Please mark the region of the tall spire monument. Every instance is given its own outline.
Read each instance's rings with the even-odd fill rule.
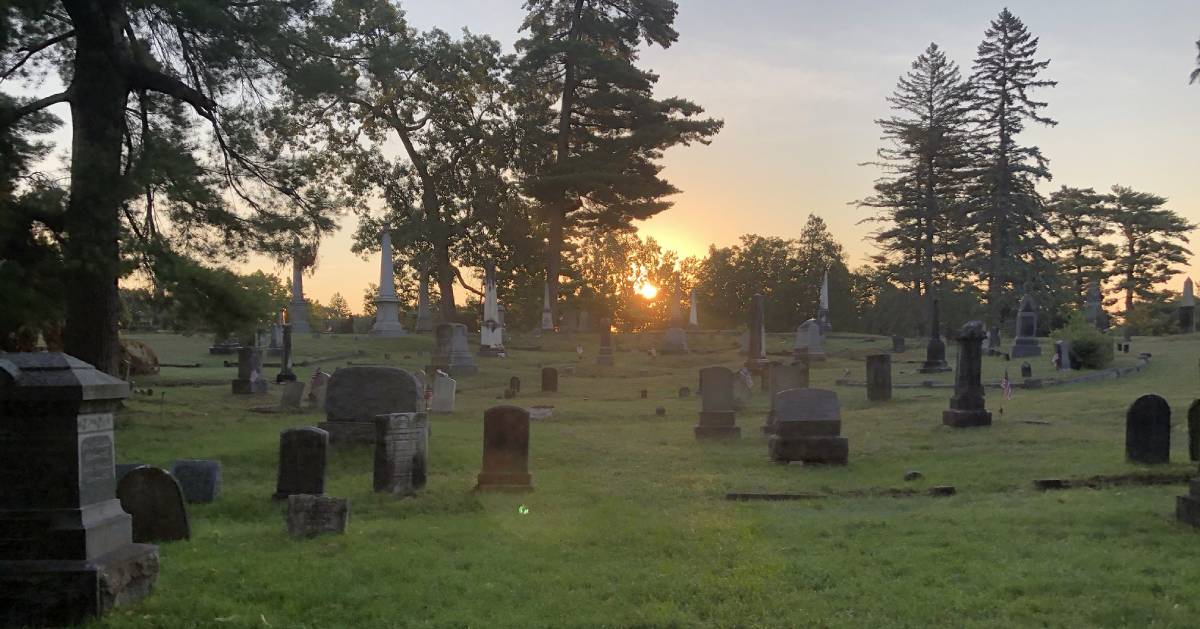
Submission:
[[[393,253],[389,226],[384,225],[382,235],[380,278],[378,295],[375,301],[376,311],[375,322],[369,333],[373,336],[386,337],[399,337],[407,334],[399,320],[399,300],[395,292]]]
[[[503,326],[499,311],[494,263],[489,262],[485,268],[483,319],[480,330],[480,346],[478,354],[485,357],[496,357],[504,354],[503,339]]]
[[[822,334],[829,332],[832,330],[829,314],[829,295],[828,270],[826,270],[823,277],[819,298],[819,305],[817,315],[817,320]]]

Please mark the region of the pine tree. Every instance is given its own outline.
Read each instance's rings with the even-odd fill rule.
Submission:
[[[881,253],[875,260],[883,265],[891,280],[910,287],[925,302],[939,280],[955,273],[962,246],[962,197],[972,161],[966,85],[956,64],[948,59],[936,44],[932,43],[912,64],[912,70],[898,80],[896,91],[886,99],[896,113],[889,118],[877,120],[887,144],[876,152],[881,161],[871,163],[882,168],[885,174],[874,186],[876,194],[858,204],[881,209],[874,219],[886,225],[873,234]]]
[[[1036,279],[1045,243],[1042,233],[1044,227],[1043,202],[1035,188],[1037,181],[1051,179],[1047,161],[1038,147],[1020,145],[1018,137],[1029,121],[1051,126],[1057,122],[1039,113],[1047,105],[1030,97],[1034,89],[1055,86],[1057,82],[1037,78],[1049,64],[1049,60],[1036,60],[1038,40],[1030,34],[1020,19],[1005,9],[991,23],[978,49],[971,78],[972,106],[979,136],[980,161],[974,187],[970,218],[985,246],[977,248],[970,260],[977,275],[986,282],[989,314],[992,324],[999,324],[1017,300],[1014,288]]]
[[[1124,291],[1125,314],[1131,313],[1136,297],[1144,300],[1153,298],[1155,286],[1166,282],[1180,272],[1175,267],[1186,263],[1191,253],[1182,243],[1188,243],[1187,233],[1197,228],[1172,210],[1163,207],[1167,202],[1166,198],[1150,193],[1134,191],[1130,188],[1117,185],[1112,187],[1112,194],[1107,200],[1107,214],[1122,242],[1111,258],[1113,272],[1119,279],[1118,288]]]
[[[513,78],[524,98],[517,111],[526,131],[521,151],[526,193],[540,204],[547,225],[546,277],[553,309],[558,298],[564,243],[578,229],[629,229],[633,221],[648,218],[671,207],[666,197],[679,191],[660,176],[662,153],[674,145],[706,142],[721,129],[721,121],[701,117],[702,107],[679,97],[656,99],[653,92],[659,76],[638,67],[640,43],[668,48],[679,36],[672,26],[679,8],[674,0],[526,0],[525,37],[516,44],[520,59]]]
[[[1098,194],[1091,188],[1083,189],[1064,186],[1051,194],[1045,209],[1049,228],[1057,237],[1054,246],[1058,253],[1058,262],[1063,272],[1070,280],[1069,292],[1074,298],[1074,306],[1082,306],[1090,283],[1101,283],[1107,276],[1105,262],[1114,255],[1114,246],[1101,240],[1112,233],[1104,203],[1106,196]]]

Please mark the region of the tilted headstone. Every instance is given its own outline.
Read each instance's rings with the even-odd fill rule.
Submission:
[[[541,371],[541,392],[558,392],[558,384],[559,378],[558,369],[551,367],[544,367]]]
[[[484,412],[484,429],[482,470],[478,476],[476,491],[519,491],[532,489],[532,479],[528,469],[530,434],[530,416],[526,409],[513,406],[496,406]]]
[[[385,492],[397,495],[411,495],[426,485],[428,453],[428,423],[424,413],[398,413],[375,417],[376,432],[373,487],[375,492]]]
[[[280,433],[279,455],[276,491],[272,498],[276,500],[286,499],[290,496],[303,494],[320,495],[324,493],[325,485],[329,436],[326,431],[313,427],[304,427],[285,430]]]
[[[116,492],[122,509],[132,517],[132,536],[134,541],[140,543],[185,540],[190,538],[190,526],[183,491],[177,479],[164,470],[149,465],[131,471],[122,478]]]
[[[946,350],[945,344],[941,337],[941,327],[939,309],[939,302],[936,298],[932,303],[932,316],[930,330],[930,339],[927,345],[925,361],[918,370],[921,373],[937,373],[949,371],[945,356]]]
[[[344,534],[348,523],[349,505],[347,499],[320,495],[308,495],[298,494],[287,497],[286,527],[289,535],[294,538],[308,538],[327,533]]]
[[[478,367],[475,363],[474,357],[469,349],[466,326],[459,323],[441,323],[435,327],[435,343],[430,366],[441,369],[454,377],[469,376],[478,373]]]
[[[892,391],[891,356],[886,353],[866,356],[866,370],[867,396],[870,401],[886,401],[891,399]]]
[[[423,396],[415,377],[403,369],[377,366],[352,366],[337,369],[332,376],[328,386],[326,404],[326,421],[319,424],[320,428],[328,432],[332,444],[350,442],[373,443],[375,434],[374,418],[379,415],[394,413],[415,412],[423,410]]]
[[[1131,462],[1145,464],[1164,464],[1169,463],[1171,427],[1171,410],[1166,400],[1156,394],[1142,395],[1129,407],[1126,417],[1126,458]]]
[[[113,413],[129,394],[129,384],[94,369],[91,365],[63,353],[42,352],[38,353],[0,353],[0,626],[14,626],[80,623],[113,607],[136,601],[148,594],[158,575],[157,547],[132,543],[132,519],[122,508],[115,494]]]
[[[758,373],[762,371],[768,362],[766,358],[765,313],[765,297],[760,294],[754,294],[748,312],[747,322],[748,338],[746,368],[753,373]]]
[[[211,503],[220,495],[222,483],[222,469],[219,461],[213,460],[186,459],[174,461],[171,472],[182,488],[185,498],[190,503]]]
[[[841,425],[840,406],[836,392],[819,389],[789,389],[776,394],[773,403],[776,429],[769,439],[769,455],[772,460],[781,462],[800,461],[807,463],[834,464],[846,464],[848,460],[848,440],[840,434]]]
[[[803,358],[809,361],[825,361],[827,357],[823,349],[823,344],[819,322],[814,319],[808,319],[797,328],[795,344],[795,355],[799,358]]]
[[[430,413],[447,414],[453,413],[455,408],[457,381],[442,373],[438,373],[434,379],[433,390],[430,407]]]
[[[1188,410],[1187,420],[1188,428],[1188,442],[1189,460],[1193,462],[1200,461],[1200,399],[1193,401]]]
[[[612,342],[611,325],[611,319],[605,318],[600,320],[599,324],[600,330],[600,345],[597,357],[597,364],[603,366],[612,366],[614,363],[614,354]]]
[[[736,418],[734,408],[734,390],[735,374],[727,368],[717,366],[700,370],[701,409],[698,424],[694,428],[694,434],[697,439],[718,438],[736,438],[740,436],[740,428],[735,425]]]
[[[231,384],[233,394],[242,395],[248,395],[253,393],[252,378],[255,374],[260,374],[262,370],[262,354],[260,348],[252,346],[243,346],[238,349],[238,371],[237,378],[233,380]]]
[[[1037,329],[1037,313],[1032,298],[1026,294],[1021,301],[1017,316],[1016,337],[1011,352],[1012,358],[1021,358],[1041,355],[1041,349],[1036,337]]]
[[[943,413],[943,424],[953,427],[974,427],[992,425],[992,415],[985,407],[984,389],[981,380],[982,370],[982,343],[986,336],[983,324],[978,321],[970,321],[963,326],[959,332],[957,339],[959,346],[955,375],[955,392],[950,401],[950,408]]]

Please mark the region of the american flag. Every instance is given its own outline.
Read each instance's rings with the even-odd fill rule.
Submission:
[[[1000,384],[1003,392],[1003,398],[1006,400],[1011,400],[1013,392],[1012,383],[1006,370]]]

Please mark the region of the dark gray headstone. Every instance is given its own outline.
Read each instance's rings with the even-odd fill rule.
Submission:
[[[237,378],[232,381],[231,387],[234,394],[250,394],[255,393],[254,386],[254,380],[262,378],[262,353],[260,347],[250,346],[238,347],[238,371]]]
[[[1126,458],[1132,462],[1146,464],[1164,464],[1169,462],[1171,424],[1170,426],[1171,410],[1166,400],[1157,395],[1150,394],[1139,397],[1128,409],[1126,419]]]
[[[801,461],[807,463],[832,464],[846,464],[848,459],[848,440],[840,435],[841,421],[839,400],[833,391],[818,389],[790,389],[776,394],[773,404],[775,425],[768,443],[770,458],[775,461]]]
[[[544,367],[541,371],[541,388],[542,392],[558,392],[558,369],[551,367]]]
[[[479,370],[468,344],[467,331],[465,325],[458,323],[440,323],[435,329],[435,346],[431,360],[431,366],[441,369],[453,377],[475,375]]]
[[[200,460],[189,459],[175,461],[172,466],[171,473],[179,483],[183,490],[185,498],[189,503],[211,503],[220,495],[222,480],[222,471],[220,462],[213,460]]]
[[[332,376],[328,385],[325,410],[328,421],[355,421],[372,422],[376,416],[391,413],[414,412],[421,410],[422,393],[415,378],[408,372],[400,368],[372,366],[351,366],[337,369]]]
[[[694,434],[698,439],[717,438],[735,438],[740,436],[740,428],[735,425],[735,411],[734,386],[737,376],[728,368],[716,366],[700,370],[700,392],[702,397],[698,425],[694,427]]]
[[[1032,298],[1026,294],[1021,301],[1017,317],[1016,337],[1011,352],[1011,357],[1018,358],[1036,356],[1041,356],[1041,350],[1036,337],[1037,329],[1037,314]]]
[[[1188,410],[1187,420],[1188,426],[1188,440],[1189,460],[1193,462],[1200,461],[1200,399],[1193,401]]]
[[[375,419],[376,430],[373,487],[375,492],[385,492],[402,496],[414,494],[417,489],[424,487],[427,476],[428,446],[428,425],[425,413],[400,413],[380,416]]]
[[[607,318],[602,318],[599,323],[600,331],[600,345],[597,357],[597,364],[603,366],[612,366],[614,363],[614,355],[611,331],[611,320]]]
[[[869,401],[886,401],[892,398],[891,356],[886,353],[866,356],[866,370],[867,392]]]
[[[907,349],[906,344],[906,340],[904,336],[896,335],[892,337],[892,341],[893,345],[892,350],[895,353],[904,353]]]
[[[190,539],[190,527],[182,489],[176,479],[164,470],[148,465],[131,471],[125,475],[117,489],[117,495],[123,510],[133,518],[132,534],[134,542],[171,541]]]
[[[320,495],[295,494],[287,497],[286,523],[288,534],[294,538],[308,538],[327,533],[344,534],[348,522],[349,506],[347,499]]]
[[[484,415],[483,464],[477,482],[476,491],[518,491],[532,489],[532,478],[528,470],[530,431],[530,418],[527,410],[513,406],[499,406],[488,409]]]
[[[1031,378],[1033,375],[1032,370],[1032,366],[1028,361],[1021,363],[1021,374],[1022,378]]]
[[[519,377],[514,376],[510,378],[509,385],[509,389],[515,392],[520,392],[521,388],[521,381]]]
[[[985,405],[984,390],[981,379],[982,373],[982,344],[986,336],[983,324],[978,321],[970,321],[961,328],[957,340],[959,347],[955,375],[955,392],[950,401],[950,408],[943,413],[943,423],[948,426],[957,427],[989,426],[992,422],[991,413],[986,410]]]
[[[941,337],[941,327],[939,309],[939,302],[936,298],[932,304],[932,316],[930,330],[930,338],[926,351],[926,359],[918,371],[922,373],[937,373],[949,371],[945,356],[946,349],[945,344]]]
[[[285,499],[290,496],[299,494],[318,495],[324,494],[329,436],[326,431],[313,427],[305,427],[285,430],[280,433],[279,461],[277,479],[277,489],[272,499]]]

